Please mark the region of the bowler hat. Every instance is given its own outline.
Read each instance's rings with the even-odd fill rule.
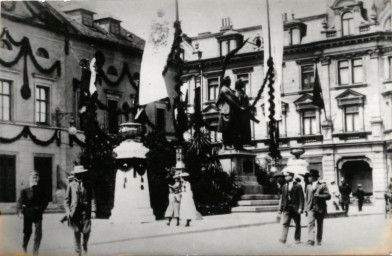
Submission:
[[[78,166],[74,166],[74,168],[72,172],[71,173],[71,174],[75,174],[87,172],[89,170],[85,169],[82,165],[76,165]]]
[[[318,170],[312,169],[310,170],[309,171],[309,176],[318,177],[320,177],[319,172]]]

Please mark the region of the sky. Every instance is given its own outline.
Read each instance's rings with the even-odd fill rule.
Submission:
[[[263,13],[260,7],[263,0],[178,0],[179,6],[179,18],[181,22],[183,32],[190,36],[195,36],[203,32],[218,32],[221,25],[222,18],[230,17],[234,28],[235,29],[251,26],[260,25]],[[55,1],[56,5],[69,10],[75,7],[82,7],[96,12],[96,18],[108,15],[123,21],[120,25],[145,40],[147,28],[150,24],[151,17],[155,14],[153,11],[158,3],[168,5],[175,5],[175,0],[112,0],[108,1],[96,0],[84,0],[82,1],[69,1],[65,2]],[[327,4],[330,0],[269,0],[271,6],[277,1],[284,4],[281,12],[287,12],[290,16],[293,11],[297,18],[325,13]]]

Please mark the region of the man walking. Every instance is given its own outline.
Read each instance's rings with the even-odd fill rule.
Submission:
[[[363,191],[362,186],[361,184],[358,184],[358,187],[356,192],[355,193],[356,198],[357,196],[358,204],[358,209],[360,213],[362,211],[362,207],[363,205],[365,192]]]
[[[330,182],[330,192],[332,197],[331,199],[336,211],[340,210],[339,205],[339,189],[336,184],[334,180]]]
[[[78,255],[81,255],[81,238],[83,238],[82,247],[83,245],[83,254],[87,254],[88,249],[87,246],[91,230],[91,218],[96,218],[96,206],[94,193],[91,185],[86,179],[86,174],[87,170],[82,166],[75,166],[73,171],[71,172],[74,176],[73,181],[68,185],[66,193],[65,202],[65,206],[66,212],[70,226],[74,229],[74,234],[75,250]]]
[[[317,244],[321,245],[322,240],[323,228],[323,221],[327,211],[326,199],[327,200],[331,199],[331,196],[326,185],[318,181],[319,177],[318,171],[312,169],[309,173],[309,180],[310,184],[307,185],[305,203],[305,213],[308,217],[308,239],[307,244],[312,246],[315,244],[316,226],[317,221]]]
[[[283,221],[282,222],[283,226],[282,235],[279,241],[284,244],[286,243],[289,227],[292,218],[295,223],[295,233],[294,235],[295,243],[300,243],[301,231],[301,214],[304,208],[304,195],[302,186],[298,183],[293,180],[294,174],[292,173],[285,173],[285,179],[287,182],[282,188],[282,193],[280,197],[279,210],[278,215],[283,213],[282,217]]]
[[[22,190],[17,204],[17,213],[20,218],[24,217],[23,218],[23,249],[26,254],[27,248],[32,232],[32,226],[34,223],[35,231],[33,253],[37,256],[42,236],[42,221],[43,213],[46,208],[48,204],[47,198],[41,187],[38,186],[39,178],[38,172],[34,171],[30,173],[29,182],[29,187]]]
[[[348,212],[349,208],[350,200],[350,195],[352,191],[350,186],[346,183],[344,178],[341,179],[341,184],[339,187],[340,197],[341,195],[340,202],[341,206],[343,211],[344,211]]]

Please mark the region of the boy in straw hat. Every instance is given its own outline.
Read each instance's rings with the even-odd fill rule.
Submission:
[[[64,203],[70,226],[73,228],[74,232],[75,250],[78,255],[81,255],[81,238],[83,238],[82,247],[83,245],[83,253],[87,255],[87,246],[91,230],[91,218],[96,218],[96,206],[94,192],[91,184],[86,179],[87,170],[82,166],[75,166],[71,174],[73,174],[74,178],[69,184],[67,188],[66,195]]]
[[[38,186],[39,178],[39,174],[35,171],[31,171],[29,180],[30,186],[22,190],[17,204],[17,213],[20,218],[24,217],[23,218],[23,249],[26,254],[27,248],[30,237],[32,233],[32,225],[34,224],[35,228],[35,232],[33,254],[38,254],[38,252],[42,236],[42,221],[43,213],[47,206],[49,201],[46,196],[42,189]]]

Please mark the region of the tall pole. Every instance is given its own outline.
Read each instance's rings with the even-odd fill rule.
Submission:
[[[268,48],[269,52],[269,58],[272,58],[271,53],[271,42],[270,27],[270,22],[269,7],[269,2],[270,1],[266,0],[267,12],[267,17],[268,33],[268,40],[269,50]]]
[[[178,0],[175,0],[176,14],[176,21],[179,21],[179,11],[178,4]]]

